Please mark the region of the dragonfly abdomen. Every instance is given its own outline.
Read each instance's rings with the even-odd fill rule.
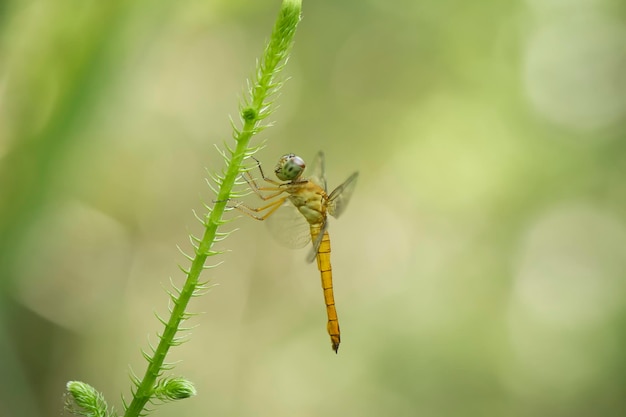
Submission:
[[[330,253],[331,251],[330,240],[328,232],[324,232],[317,254],[317,265],[321,275],[321,279],[328,319],[327,325],[327,329],[330,337],[333,350],[337,353],[340,343],[340,332],[337,313],[335,305],[332,278],[332,269],[330,261]],[[312,241],[316,241],[319,234],[319,226],[311,226]]]

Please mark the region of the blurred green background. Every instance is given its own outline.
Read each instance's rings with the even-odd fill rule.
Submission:
[[[287,151],[309,159],[320,149],[326,151],[329,186],[334,188],[356,169],[362,173],[350,207],[331,227],[336,298],[344,342],[337,356],[330,350],[318,271],[304,261],[305,251],[290,251],[273,242],[264,225],[243,217],[230,225],[241,229],[222,244],[224,264],[204,275],[218,286],[190,306],[199,313],[189,342],[173,350],[170,359],[179,362],[174,372],[196,382],[198,397],[157,408],[157,416],[623,416],[626,409],[626,5],[619,0],[421,1],[412,0],[304,1],[302,19],[274,119],[277,125],[260,135],[269,145],[256,156],[269,168]],[[168,280],[182,284],[176,243],[188,250],[187,232],[202,232],[191,212],[213,197],[204,182],[204,168],[219,169],[222,163],[213,146],[231,138],[228,115],[236,115],[238,99],[273,26],[280,1],[173,0],[4,0],[0,12],[0,416],[38,417],[61,414],[65,381],[78,379],[92,384],[119,408],[119,393],[129,393],[128,367],[142,374],[146,366],[139,353],[161,328],[152,313],[166,314]]]

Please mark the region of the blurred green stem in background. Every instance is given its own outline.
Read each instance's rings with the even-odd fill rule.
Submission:
[[[2,2],[0,8],[0,22],[7,23],[0,28],[0,68],[3,80],[9,80],[2,92],[10,98],[2,105],[4,131],[0,134],[2,145],[0,167],[0,341],[0,368],[5,375],[12,375],[11,383],[4,385],[0,392],[0,404],[7,415],[36,416],[46,414],[39,411],[37,401],[13,401],[20,397],[33,398],[38,388],[27,377],[29,365],[20,359],[20,351],[12,342],[15,338],[9,318],[19,316],[22,308],[14,298],[22,265],[18,262],[31,230],[48,207],[55,203],[64,190],[60,185],[68,155],[77,144],[85,138],[76,133],[92,118],[100,96],[111,84],[111,79],[115,77],[116,46],[125,27],[125,17],[129,2],[113,0],[107,2],[92,3],[77,14],[47,16],[45,21],[57,22],[37,28],[37,47],[19,41],[27,34],[10,35],[12,26],[10,22],[23,12],[35,9],[41,5],[36,2]],[[50,70],[60,58],[63,62],[61,69]],[[11,54],[15,44],[24,49]],[[39,352],[38,356],[46,358],[49,352]],[[26,34],[29,24],[23,23]]]
[[[207,206],[208,214],[199,219],[205,228],[202,238],[190,237],[195,250],[194,256],[187,256],[192,265],[187,269],[181,268],[187,277],[183,288],[169,293],[172,303],[170,319],[166,320],[158,318],[165,326],[158,345],[151,353],[143,352],[149,365],[142,379],[133,375],[132,380],[136,386],[131,403],[126,406],[125,417],[135,417],[146,414],[145,406],[149,401],[185,398],[196,393],[188,381],[182,381],[183,385],[188,384],[187,395],[180,395],[180,384],[163,383],[169,379],[158,380],[165,370],[171,369],[171,365],[164,362],[170,347],[178,345],[182,342],[181,338],[176,336],[179,330],[186,330],[180,325],[192,315],[186,309],[191,297],[199,295],[207,286],[198,280],[202,270],[213,267],[204,265],[207,258],[220,253],[212,249],[215,242],[227,237],[229,233],[218,232],[218,228],[225,223],[222,217],[227,207],[228,200],[238,195],[232,191],[236,180],[245,169],[243,165],[244,160],[256,152],[259,146],[250,146],[251,138],[267,126],[261,123],[271,112],[271,98],[283,84],[276,78],[286,63],[297,25],[300,19],[301,0],[284,0],[273,31],[262,58],[258,63],[254,80],[249,83],[249,90],[240,107],[239,114],[242,125],[240,130],[233,122],[235,149],[226,146],[226,150],[220,152],[224,158],[227,167],[221,173],[211,175],[217,186],[214,190],[217,196],[213,207]],[[171,386],[177,390],[170,395],[156,389]],[[80,392],[90,392],[99,397],[98,391],[87,389]],[[110,414],[104,409],[94,415]],[[92,403],[106,405],[103,399]],[[68,391],[77,400],[73,390]],[[79,386],[77,382],[71,386]]]

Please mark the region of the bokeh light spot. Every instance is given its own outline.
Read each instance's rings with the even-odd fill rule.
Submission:
[[[558,125],[577,131],[586,131],[609,127],[624,117],[626,112],[626,27],[619,21],[597,14],[577,14],[570,17],[546,19],[530,37],[527,43],[523,77],[528,98],[533,108],[545,118]]]
[[[560,208],[538,220],[530,229],[522,252],[516,285],[517,295],[525,308],[541,320],[561,326],[584,326],[588,324],[595,324],[620,307],[623,292],[626,286],[623,272],[626,268],[626,226],[618,220],[592,207],[577,206]]]

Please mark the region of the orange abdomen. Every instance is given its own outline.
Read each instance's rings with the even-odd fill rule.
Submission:
[[[340,342],[340,332],[337,313],[336,311],[334,297],[332,279],[332,269],[330,261],[330,253],[331,251],[330,240],[328,232],[324,232],[317,255],[317,263],[321,276],[322,285],[328,318],[327,329],[330,336],[333,350],[337,353]],[[311,225],[311,233],[313,242],[315,242],[319,234],[319,227]]]

